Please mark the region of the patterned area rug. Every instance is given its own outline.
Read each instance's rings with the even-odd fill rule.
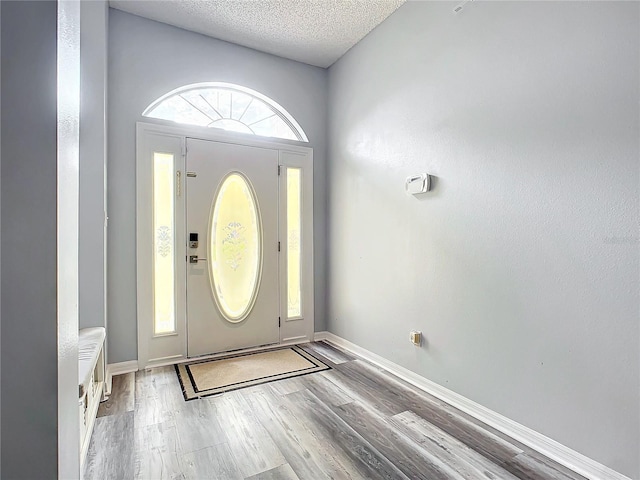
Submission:
[[[176,370],[182,389],[185,400],[190,400],[250,386],[307,374],[329,369],[330,367],[299,347],[294,346],[245,354],[231,355],[224,357],[175,365]]]

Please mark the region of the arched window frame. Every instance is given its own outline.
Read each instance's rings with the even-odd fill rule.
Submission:
[[[204,89],[209,88],[214,89],[225,90],[231,92],[239,92],[248,95],[261,102],[266,106],[286,124],[298,141],[308,143],[308,138],[302,128],[294,118],[279,104],[267,96],[246,87],[234,84],[222,82],[201,82],[180,87],[173,90],[160,97],[149,105],[144,111],[142,115],[146,117],[159,119],[173,122],[177,124],[188,124],[166,118],[158,117],[151,115],[151,112],[164,102],[171,98],[192,90]],[[254,133],[251,134],[258,136],[264,136]],[[275,136],[271,138],[283,138]],[[250,125],[246,126],[250,129]]]

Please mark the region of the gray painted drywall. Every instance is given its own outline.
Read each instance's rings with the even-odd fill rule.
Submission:
[[[273,56],[111,9],[109,18],[108,183],[109,234],[108,239],[108,318],[109,362],[113,363],[137,359],[136,318],[135,217],[135,122],[144,120],[141,114],[150,103],[171,90],[187,84],[210,81],[228,82],[245,86],[268,96],[284,107],[300,124],[310,140],[309,145],[314,149],[315,317],[317,331],[325,329],[324,315],[325,265],[325,177],[326,97],[326,70]]]
[[[60,474],[68,474],[78,462],[77,355],[77,313],[73,316],[75,304],[67,302],[74,296],[72,284],[61,290],[57,288],[57,266],[62,270],[62,279],[75,268],[77,277],[77,255],[72,263],[74,244],[66,245],[59,266],[56,259],[58,254],[57,227],[58,148],[65,159],[73,158],[73,149],[77,153],[77,140],[73,143],[73,132],[78,120],[67,114],[61,137],[57,138],[57,32],[58,2],[2,2],[1,35],[2,156],[1,175],[1,292],[2,324],[1,449],[2,478],[55,478]],[[65,30],[65,52],[73,55],[74,27]],[[62,25],[74,26],[75,6],[61,7],[67,16]],[[71,84],[60,104],[66,113],[75,92]],[[57,308],[59,300],[71,315],[57,320]],[[61,445],[59,439],[75,438],[75,444]],[[61,214],[65,221],[74,219],[72,211]],[[73,172],[66,169],[67,179],[73,180]],[[70,381],[73,386],[70,392],[64,388]],[[69,368],[60,376],[59,368]],[[69,186],[64,179],[60,188]]]
[[[471,2],[456,16],[449,2],[408,2],[329,69],[329,205],[328,330],[420,374],[635,479],[640,478],[639,355],[639,8],[638,2]],[[404,193],[404,178],[423,171],[436,175],[433,191],[417,199]],[[409,330],[423,330],[427,343],[420,349],[409,344]]]
[[[79,276],[80,280],[79,303],[79,320],[81,328],[105,326],[105,246],[104,223],[106,208],[106,102],[107,80],[108,5],[105,0],[81,2],[81,114],[80,137],[80,189]]]
[[[1,465],[2,449],[2,422],[1,418],[2,408],[2,395],[0,394],[0,478],[2,478],[2,469]],[[0,263],[1,265],[2,252],[1,254],[2,236],[1,206],[2,204],[1,199],[2,197],[1,180],[0,183]],[[0,281],[0,347],[2,344],[2,312],[1,301],[2,297],[1,280]],[[1,115],[0,117],[0,176],[1,178],[2,164],[1,160],[2,154],[2,140]],[[2,110],[2,104],[1,100],[2,94],[2,90],[1,86],[2,80],[2,63],[0,60],[0,113]],[[2,355],[0,354],[0,393],[2,387]],[[2,10],[2,2],[0,2],[0,28],[2,24],[2,18],[1,14]],[[0,33],[0,57],[2,50],[2,44],[1,39],[2,35]],[[0,280],[1,278],[1,266],[0,268]]]
[[[0,393],[0,478],[2,478],[1,458],[2,454],[2,423],[1,419],[2,405],[2,396]],[[1,181],[0,182],[0,264],[2,256],[1,251],[2,238],[1,229],[2,224],[1,217],[1,200],[2,196]],[[2,343],[2,324],[1,320],[2,316],[1,297],[2,299],[1,280],[0,283],[0,347]],[[0,60],[0,113],[2,110],[1,100],[2,92],[1,84],[2,74],[2,63]],[[0,390],[1,392],[2,380],[2,357],[0,353]],[[0,147],[0,174],[2,170],[1,155],[2,157],[2,148]],[[2,5],[0,1],[0,27],[2,24],[1,15],[2,9]],[[0,146],[2,145],[2,130],[0,127]],[[2,35],[0,33],[0,56],[2,51],[1,40]],[[2,122],[0,116],[0,126]],[[0,272],[0,279],[1,277],[1,270]]]
[[[2,78],[2,110],[1,114],[2,148],[1,194],[2,246],[1,272],[2,312],[2,416],[2,450],[0,460],[5,478],[54,478],[57,471],[57,391],[56,260],[56,2],[2,2],[1,48]],[[30,102],[23,101],[28,94]]]
[[[2,395],[0,394],[0,478],[2,478],[2,468],[1,464],[2,448],[2,422],[1,418],[2,406]],[[2,343],[2,312],[1,301],[2,297],[1,282],[0,280],[0,347]],[[0,182],[0,264],[2,256],[1,251],[2,238],[1,229],[2,224],[1,217],[1,200],[2,196],[1,181]],[[0,113],[2,110],[2,104],[1,100],[2,94],[1,82],[2,76],[2,63],[0,60]],[[2,141],[2,129],[0,128],[0,174],[2,170],[2,164],[1,160],[2,154],[2,147],[1,149]],[[2,357],[0,353],[0,393],[2,387]],[[1,14],[2,10],[2,2],[0,2],[0,28],[2,24],[2,18]],[[1,40],[2,35],[0,33],[0,56],[2,51]],[[0,116],[0,126],[2,122]],[[0,279],[1,277],[1,267],[0,269]]]

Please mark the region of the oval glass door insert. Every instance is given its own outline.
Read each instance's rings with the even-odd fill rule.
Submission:
[[[260,282],[262,262],[262,234],[260,213],[253,188],[246,177],[238,172],[232,172],[223,179],[213,200],[210,223],[209,262],[211,288],[219,311],[226,320],[235,323],[242,321],[248,316],[255,302]]]

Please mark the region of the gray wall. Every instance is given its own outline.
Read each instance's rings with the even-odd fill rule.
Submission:
[[[132,360],[137,358],[136,321],[135,199],[135,122],[144,120],[141,114],[148,105],[162,95],[178,87],[196,82],[219,81],[243,85],[268,96],[284,107],[299,123],[306,133],[314,150],[314,194],[316,330],[324,330],[325,280],[325,177],[326,95],[326,70],[262,53],[118,11],[110,9],[109,36],[108,208],[109,213],[108,262],[108,315],[109,363]]]
[[[2,396],[0,393],[0,478],[2,478],[2,470],[1,466],[2,448],[1,420],[2,404]],[[1,224],[2,226],[1,217],[1,180],[0,183],[0,264],[2,259],[1,248],[2,243]],[[0,282],[0,347],[2,343],[2,324],[1,320],[2,316],[1,299],[2,299],[1,288],[1,280]],[[0,176],[1,178],[2,165],[1,161],[2,151],[1,144],[2,146],[2,130],[1,125],[2,123],[0,115]],[[1,89],[2,77],[2,63],[0,60],[0,113],[2,110],[1,99],[2,87]],[[2,378],[2,357],[0,353],[0,390],[1,392]],[[1,16],[2,4],[0,1],[0,28],[2,24]],[[1,39],[2,35],[0,33],[0,56],[2,51],[1,44],[2,44]],[[0,276],[1,278],[1,271]]]
[[[1,84],[2,110],[1,221],[2,245],[1,272],[2,344],[0,349],[2,358],[2,423],[1,427],[2,449],[0,461],[4,478],[53,478],[57,471],[57,407],[56,244],[56,2],[2,2],[1,48],[2,75]]]
[[[0,478],[2,478],[1,458],[2,456],[2,431],[1,424],[2,402],[2,396],[0,392]],[[2,223],[1,206],[2,202],[1,201],[2,196],[1,179],[0,181],[0,265],[2,256],[1,252],[2,238],[1,230]],[[0,347],[2,343],[2,323],[1,321],[2,315],[1,298],[2,300],[1,279],[0,282]],[[1,177],[2,165],[1,159],[2,155],[2,129],[1,127],[2,121],[0,113],[0,177]],[[1,100],[2,94],[2,89],[1,85],[2,81],[2,63],[0,60],[0,112],[2,111],[2,104]],[[1,393],[2,379],[2,356],[0,353],[0,391]],[[2,24],[1,16],[2,8],[2,2],[0,2],[0,28]],[[0,56],[1,58],[2,46],[1,38],[2,36],[0,33]],[[1,266],[0,268],[0,280],[1,278]]]
[[[79,275],[80,279],[79,304],[79,322],[81,328],[101,326],[105,326],[105,255],[106,251],[104,225],[106,206],[106,102],[107,78],[108,5],[105,0],[82,2],[81,7],[82,31],[81,36],[81,100],[80,151],[80,190]]]
[[[1,35],[1,128],[2,132],[1,199],[1,310],[2,321],[1,450],[2,478],[73,478],[79,475],[77,392],[77,284],[72,281],[58,289],[57,275],[64,279],[77,277],[77,241],[59,245],[57,228],[75,224],[77,233],[77,181],[78,159],[77,121],[78,82],[70,82],[64,96],[57,103],[57,2],[2,2]],[[76,49],[79,44],[77,6],[65,1],[62,40],[66,64],[77,64]],[[60,212],[61,224],[57,224],[57,186],[70,188],[63,196],[68,200],[75,198],[74,208]],[[70,315],[58,318],[58,306]],[[65,125],[56,124],[59,111]],[[62,168],[65,178],[58,178],[58,168]],[[61,69],[62,79],[71,71]]]
[[[454,15],[451,2],[408,2],[329,70],[329,221],[328,326],[329,330],[634,478],[639,478],[639,194],[639,3],[633,2],[479,2],[467,4],[461,14]],[[433,191],[420,199],[404,194],[404,177],[426,171],[438,177]],[[409,330],[422,329],[427,344],[419,349],[409,343]]]

